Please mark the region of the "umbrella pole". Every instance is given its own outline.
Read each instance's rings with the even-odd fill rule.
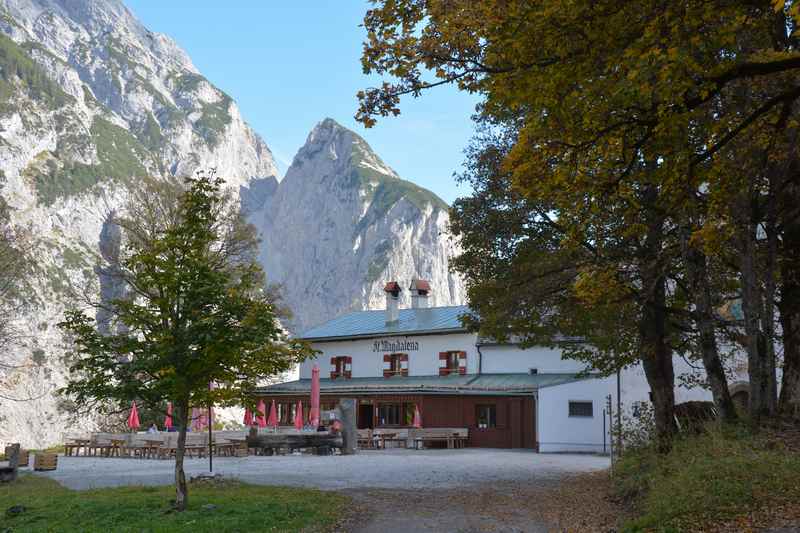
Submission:
[[[211,420],[212,413],[212,409],[209,404],[208,411],[208,431],[209,441],[208,445],[209,447],[208,451],[209,461],[209,472],[213,472],[213,447],[212,440],[213,436],[212,431],[212,418]]]

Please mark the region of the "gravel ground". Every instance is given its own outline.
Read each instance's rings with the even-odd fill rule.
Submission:
[[[601,471],[609,467],[609,458],[589,455],[538,454],[528,451],[471,448],[459,450],[396,450],[363,451],[353,456],[323,456],[301,455],[214,459],[214,473],[256,484],[311,487],[341,491],[353,498],[353,507],[347,511],[337,531],[344,533],[540,533],[562,529],[561,522],[549,509],[562,506],[560,501],[547,503],[543,495],[555,493],[562,481],[578,474]],[[98,487],[172,484],[174,461],[72,457],[60,457],[57,471],[36,473],[56,480],[70,488],[80,490]],[[186,461],[187,476],[207,473],[208,459],[190,459]]]
[[[484,449],[472,448],[459,450],[396,450],[364,451],[352,456],[314,456],[310,455],[252,456],[245,458],[214,458],[214,472],[254,484],[301,486],[332,490],[376,488],[381,489],[438,490],[473,487],[482,489],[497,483],[523,482],[536,484],[571,474],[601,470],[610,466],[607,457],[589,455],[536,454],[529,451]],[[67,457],[61,456],[56,471],[36,473],[54,479],[65,486],[76,490],[125,485],[160,485],[173,483],[174,461],[105,458]],[[187,459],[185,467],[188,476],[208,472],[208,459]]]

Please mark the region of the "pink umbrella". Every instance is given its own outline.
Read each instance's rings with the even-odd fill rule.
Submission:
[[[130,429],[135,430],[139,428],[140,424],[137,407],[133,400],[130,413],[127,421],[127,425]]]
[[[267,426],[275,428],[279,427],[278,426],[278,419],[277,414],[276,405],[274,400],[272,400],[269,415],[267,422]]]
[[[253,415],[249,408],[245,408],[244,417],[244,418],[243,422],[245,426],[249,426],[253,424]]]
[[[298,400],[296,406],[296,410],[294,420],[294,427],[298,430],[302,430],[304,425],[303,416],[303,412],[302,401]]]
[[[319,367],[315,364],[312,370],[311,397],[310,402],[310,407],[309,422],[315,429],[319,426],[320,418],[320,374]]]
[[[167,413],[165,418],[164,425],[167,430],[171,429],[173,427],[172,414],[173,409],[172,404],[171,402],[168,402],[167,409]]]
[[[412,426],[415,428],[421,428],[422,426],[422,420],[419,408],[416,404],[415,407],[413,421]]]
[[[260,428],[263,428],[267,426],[266,415],[266,406],[262,398],[259,403],[257,408],[258,414],[257,419],[257,423]]]

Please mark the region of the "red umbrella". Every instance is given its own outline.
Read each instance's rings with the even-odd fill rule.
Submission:
[[[294,420],[294,427],[298,430],[302,430],[304,425],[302,401],[298,400],[296,406],[296,410]]]
[[[267,425],[274,428],[278,428],[278,420],[276,406],[274,399],[272,401],[270,408],[269,416],[267,421]]]
[[[262,398],[259,403],[257,408],[258,414],[257,419],[257,423],[260,428],[263,428],[267,426],[266,415],[266,406]]]
[[[417,405],[415,405],[413,421],[412,426],[415,428],[421,428],[422,426],[422,420],[419,408]]]
[[[130,429],[135,430],[139,428],[140,424],[137,407],[133,400],[130,413],[127,421],[127,425]]]
[[[309,422],[315,429],[319,426],[320,420],[320,374],[319,367],[315,364],[312,370],[311,394],[310,407]]]
[[[243,422],[245,426],[248,426],[253,425],[253,415],[249,408],[245,408],[244,417],[244,418]]]
[[[173,409],[172,404],[171,402],[168,402],[167,409],[167,413],[165,418],[164,425],[167,430],[171,429],[173,427],[172,414]]]

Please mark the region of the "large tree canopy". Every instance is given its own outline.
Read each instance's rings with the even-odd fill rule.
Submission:
[[[628,346],[612,346],[621,365],[638,351],[653,392],[659,431],[665,437],[672,431],[673,353],[690,343],[706,369],[715,399],[723,412],[733,414],[716,342],[724,322],[715,310],[729,298],[740,297],[744,314],[739,338],[748,351],[752,386],[751,411],[756,417],[774,408],[774,306],[780,308],[785,366],[780,408],[788,414],[800,401],[800,307],[790,295],[800,293],[798,196],[800,179],[797,146],[800,57],[795,29],[798,4],[792,1],[634,2],[597,1],[553,2],[426,0],[382,0],[364,18],[367,35],[362,60],[365,73],[385,76],[383,85],[360,92],[357,118],[370,127],[378,116],[398,115],[401,97],[450,83],[483,96],[479,119],[510,133],[501,150],[489,144],[484,157],[494,161],[491,168],[472,165],[481,184],[473,198],[455,205],[455,224],[468,248],[457,267],[467,275],[472,306],[499,311],[482,315],[480,327],[525,334],[536,333],[558,316],[558,327],[577,326],[576,331],[594,333],[598,343],[615,330],[630,332]],[[499,193],[503,198],[494,224],[482,211]],[[479,246],[490,246],[492,259],[478,259]],[[619,321],[608,320],[613,304]]]

